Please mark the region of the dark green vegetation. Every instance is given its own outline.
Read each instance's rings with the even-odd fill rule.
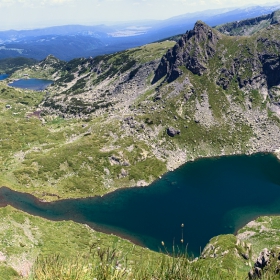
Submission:
[[[17,57],[19,58],[11,58],[1,59],[0,62],[0,73],[3,73],[10,74],[21,68],[25,67],[29,67],[36,64],[38,61],[34,59],[21,57]]]

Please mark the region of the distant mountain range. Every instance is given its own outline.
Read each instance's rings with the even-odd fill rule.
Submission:
[[[280,8],[280,5],[262,6],[254,6],[245,8],[239,8],[212,10],[186,14],[165,20],[143,21],[123,23],[110,26],[104,25],[89,26],[75,25],[59,26],[30,30],[22,30],[18,31],[14,30],[4,31],[0,31],[0,59],[11,57],[23,57],[41,60],[50,54],[52,54],[62,60],[70,60],[77,57],[88,57],[111,53],[156,41],[176,35],[185,33],[187,30],[192,29],[194,24],[197,20],[201,20],[211,26],[221,25],[227,22],[241,20],[261,16],[272,12]]]

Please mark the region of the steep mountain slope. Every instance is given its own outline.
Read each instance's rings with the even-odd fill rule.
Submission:
[[[129,131],[125,132],[128,127],[132,132],[138,128],[140,137],[148,138],[141,125],[133,127],[131,116],[125,121],[121,118],[126,118],[126,113],[115,107],[115,112],[109,119],[107,113],[103,114],[113,103],[115,97],[109,94],[106,99],[99,95],[107,96],[106,90],[94,95],[93,93],[81,94],[85,91],[83,81],[88,82],[86,77],[90,72],[92,59],[76,59],[66,64],[50,56],[38,64],[14,73],[10,79],[25,77],[26,73],[31,76],[57,79],[55,85],[46,92],[35,92],[7,87],[4,80],[0,85],[0,98],[1,132],[2,137],[1,148],[1,173],[0,180],[1,184],[17,189],[26,190],[45,200],[52,200],[61,197],[91,196],[108,192],[120,187],[146,184],[166,172],[165,164],[151,153],[152,147],[148,146],[144,140],[133,138]],[[119,59],[119,64],[114,67],[123,68],[125,77],[135,74],[134,79],[140,79],[138,74],[147,76],[147,71],[140,68],[138,72],[131,66],[138,68],[142,62],[146,64],[154,59],[158,61],[169,47],[173,46],[175,42],[166,42],[142,47],[137,52],[133,50],[103,58],[108,60],[98,74],[92,71],[95,81],[100,76],[104,77],[115,71],[112,64],[117,59],[125,56],[127,64]],[[115,100],[128,98],[120,93]],[[85,108],[89,108],[96,116],[89,114]],[[152,130],[146,128],[147,133],[153,134]],[[152,62],[150,67],[155,69],[156,65]],[[47,112],[59,112],[59,116]],[[135,93],[135,98],[143,92]],[[84,99],[80,100],[80,95],[84,95]],[[120,127],[125,123],[125,130]],[[146,89],[146,85],[142,84],[142,88]],[[43,105],[38,106],[43,101]]]
[[[162,25],[161,29],[157,30],[153,33],[156,37],[156,32],[164,34],[162,38],[166,38],[168,35],[171,36],[175,34],[183,34],[188,30],[192,29],[195,22],[199,19],[206,23],[207,25],[211,26],[215,26],[234,21],[239,21],[244,20],[250,18],[259,17],[263,15],[269,14],[276,10],[280,7],[279,5],[275,4],[276,5],[259,6],[261,5],[238,8],[233,8],[218,10],[210,10],[193,13],[182,15],[168,19],[157,25]]]
[[[270,14],[265,15],[240,21],[236,21],[216,26],[216,29],[221,32],[227,35],[231,35],[235,36],[240,35],[244,35],[246,36],[251,35],[264,28],[266,28],[270,26],[271,25],[279,24],[280,16],[280,10],[277,10]]]
[[[133,56],[124,57],[128,54],[135,56],[139,50],[135,49],[122,54],[90,60],[84,60],[82,65],[89,65],[83,70],[86,74],[79,78],[77,68],[67,73],[77,77],[73,84],[61,84],[63,77],[56,83],[56,95],[45,100],[43,107],[49,106],[49,111],[56,110],[58,114],[77,114],[81,116],[97,110],[106,111],[113,116],[116,108],[127,114],[134,114],[138,118],[147,119],[151,126],[155,131],[162,125],[161,132],[168,126],[177,126],[182,133],[177,138],[185,142],[193,129],[207,130],[207,126],[218,131],[222,125],[237,124],[242,126],[247,132],[243,136],[249,137],[238,143],[248,144],[247,152],[255,149],[256,139],[261,137],[261,130],[258,123],[259,113],[263,117],[267,126],[277,135],[279,129],[277,123],[272,121],[274,115],[279,113],[278,100],[278,87],[279,82],[278,65],[279,30],[277,26],[259,33],[252,37],[229,37],[220,33],[201,22],[197,22],[193,30],[186,33],[182,38],[161,60],[158,67],[155,62],[134,63]],[[271,138],[266,144],[272,148],[277,147],[276,139]],[[171,119],[165,119],[163,112],[170,111]],[[95,102],[109,108],[99,109],[94,106]],[[237,111],[245,113],[237,123]],[[141,95],[145,92],[145,100]],[[141,72],[145,69],[146,75]],[[188,130],[184,127],[189,124]],[[193,121],[196,125],[192,128]],[[153,114],[147,113],[152,110]]]
[[[177,44],[170,42],[157,43],[106,56],[87,59],[83,58],[64,63],[50,57],[33,68],[15,72],[13,76],[18,78],[26,72],[37,77],[36,71],[43,77],[55,79],[54,85],[49,88],[38,108],[43,123],[53,131],[67,135],[66,139],[62,139],[43,155],[39,153],[32,153],[22,159],[20,168],[15,166],[13,173],[19,185],[26,181],[25,174],[30,165],[37,162],[38,166],[28,173],[28,180],[31,189],[42,194],[35,186],[41,183],[51,193],[66,196],[85,196],[103,193],[119,187],[147,184],[168,170],[172,170],[187,161],[200,157],[231,154],[273,151],[279,148],[280,129],[279,124],[279,55],[280,31],[278,25],[263,30],[250,37],[233,37],[227,36],[199,21],[192,30],[186,33]],[[66,131],[69,127],[59,126],[54,131],[50,124],[56,119],[77,128],[80,122],[82,126],[74,132]],[[95,148],[90,156],[85,151],[95,143]],[[85,169],[78,164],[89,166]],[[92,175],[96,182],[92,185]]]

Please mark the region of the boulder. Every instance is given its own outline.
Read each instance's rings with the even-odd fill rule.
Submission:
[[[176,129],[172,127],[168,127],[167,129],[167,133],[169,136],[174,137],[175,135],[179,135],[180,134],[180,130]]]

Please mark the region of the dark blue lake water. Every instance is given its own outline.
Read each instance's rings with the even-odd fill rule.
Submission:
[[[260,215],[280,214],[280,162],[273,154],[257,154],[250,156],[232,156],[202,159],[188,163],[173,172],[168,173],[148,187],[143,187],[124,189],[119,190],[104,196],[84,199],[71,199],[48,203],[41,202],[32,196],[12,191],[6,188],[0,188],[0,205],[10,204],[29,213],[53,220],[67,220],[71,219],[75,221],[88,224],[95,229],[120,235],[130,239],[137,243],[154,250],[161,250],[161,240],[171,249],[173,243],[181,247],[180,241],[182,237],[181,223],[184,224],[183,236],[184,240],[184,246],[188,243],[188,250],[196,256],[211,238],[220,234],[233,233],[248,222]]]
[[[7,74],[0,74],[0,81],[5,79],[9,77],[9,75]]]
[[[54,82],[50,80],[39,79],[35,79],[33,78],[31,79],[20,79],[13,82],[8,85],[11,86],[19,88],[32,90],[36,91],[40,91],[45,89]]]

